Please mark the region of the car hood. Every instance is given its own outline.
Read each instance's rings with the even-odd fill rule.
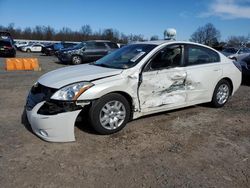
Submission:
[[[76,82],[85,81],[90,81],[98,79],[105,77],[116,75],[121,73],[123,71],[120,69],[115,69],[102,67],[89,64],[85,64],[81,65],[77,65],[64,68],[61,68],[47,73],[40,77],[38,81],[41,84],[45,86],[58,89],[66,85],[68,85]]]

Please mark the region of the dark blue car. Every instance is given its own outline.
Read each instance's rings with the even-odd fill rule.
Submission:
[[[250,76],[250,55],[246,56],[248,57],[243,58],[240,62],[242,69],[243,82],[244,81],[245,81],[249,80]]]

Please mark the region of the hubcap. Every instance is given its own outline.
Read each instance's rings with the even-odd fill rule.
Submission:
[[[80,57],[76,56],[74,57],[73,58],[73,62],[76,64],[80,64],[81,62],[81,61]]]
[[[220,85],[220,86],[217,91],[217,96],[216,94],[217,101],[219,104],[223,104],[228,100],[229,94],[229,89],[228,85],[224,84]]]
[[[117,129],[117,128],[121,126],[121,125],[124,121],[126,116],[126,112],[125,107],[120,101],[111,101],[107,103],[106,103],[101,110],[100,113],[99,117],[101,125],[106,129],[111,130]]]

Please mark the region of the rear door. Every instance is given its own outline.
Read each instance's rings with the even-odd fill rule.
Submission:
[[[159,51],[150,59],[148,63],[145,67],[141,75],[141,79],[138,91],[140,106],[142,112],[150,112],[166,110],[171,108],[185,105],[186,101],[185,82],[187,74],[186,75],[185,67],[182,66],[184,57],[183,56],[183,49],[184,49],[182,45],[172,45],[164,48]]]
[[[220,57],[218,53],[208,48],[196,45],[185,45],[185,67],[187,75],[186,81],[187,103],[191,104],[196,103],[208,102],[211,100],[215,86],[222,75],[222,67],[220,61]]]

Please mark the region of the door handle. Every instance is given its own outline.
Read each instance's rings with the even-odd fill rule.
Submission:
[[[187,76],[185,75],[176,75],[170,78],[173,80],[180,80],[185,78]]]
[[[213,70],[216,72],[222,70],[220,69],[222,68],[218,68]]]

